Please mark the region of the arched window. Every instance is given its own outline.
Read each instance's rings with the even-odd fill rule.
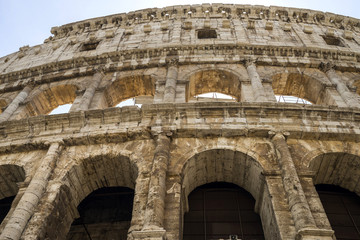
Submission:
[[[187,93],[186,97],[188,102],[197,101],[196,97],[203,94],[210,94],[210,95],[214,93],[227,95],[231,97],[236,100],[239,100],[241,96],[241,85],[239,79],[239,77],[232,73],[224,70],[214,69],[216,70],[206,70],[197,72],[193,74],[189,77],[189,81],[187,85],[187,90],[186,88]]]
[[[282,96],[277,98],[279,103],[280,102],[286,98],[285,102],[299,103],[297,100],[304,101],[304,104],[312,103],[313,104],[324,104],[325,95],[324,88],[321,82],[316,79],[303,74],[295,73],[283,73],[272,76],[272,85],[275,95]]]
[[[188,197],[189,210],[184,217],[184,227],[183,240],[197,240],[202,239],[206,240],[215,239],[264,239],[264,235],[261,223],[260,216],[254,212],[255,201],[248,192],[234,184],[222,182],[215,182],[200,186],[190,193]]]
[[[88,196],[79,204],[78,209],[80,217],[74,220],[66,239],[127,239],[127,233],[131,222],[134,193],[132,189],[124,187],[104,187],[106,188],[101,188],[93,192]]]
[[[74,85],[63,85],[58,85],[44,90],[33,97],[30,102],[26,103],[26,111],[19,114],[18,119],[26,116],[35,116],[45,114],[51,114],[66,113],[64,109],[65,108],[71,109],[70,108],[76,97],[76,93],[77,87]],[[52,111],[55,110],[55,113]]]
[[[335,235],[337,240],[341,240],[360,239],[360,197],[353,193],[345,189],[333,185],[319,184],[316,188],[325,211],[333,230],[335,231]]]
[[[110,85],[106,88],[105,93],[105,98],[108,106],[111,107],[117,106],[120,103],[129,99],[133,99],[140,100],[141,103],[152,103],[155,92],[155,80],[151,76],[143,75],[136,75],[132,76],[124,77],[116,80]]]

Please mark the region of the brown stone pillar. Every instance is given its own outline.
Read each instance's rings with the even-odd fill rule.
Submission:
[[[322,64],[320,68],[324,71],[331,82],[335,85],[338,92],[342,98],[349,107],[360,107],[360,104],[357,98],[357,95],[351,92],[346,85],[342,80],[340,76],[338,76],[334,69],[334,66],[328,63],[329,64]]]
[[[0,236],[0,240],[15,240],[20,239],[21,235],[33,213],[44,193],[50,177],[56,164],[58,158],[62,149],[62,145],[59,142],[51,144],[45,157],[41,159],[40,165],[36,171],[25,192],[21,198],[12,215],[6,225]]]
[[[7,107],[4,112],[1,113],[0,118],[0,123],[8,120],[18,108],[21,103],[24,102],[24,101],[32,90],[33,88],[33,86],[29,85],[30,86],[26,86],[15,98]]]
[[[320,229],[317,227],[313,216],[308,203],[303,189],[294,163],[287,145],[285,137],[283,133],[277,133],[271,132],[268,134],[272,135],[272,140],[273,144],[279,154],[278,159],[281,169],[282,179],[284,187],[286,193],[291,214],[295,224],[296,234],[296,239],[302,240],[309,239],[307,240],[314,239],[330,240],[333,233],[330,230]]]
[[[96,72],[93,76],[92,78],[92,82],[90,84],[86,89],[81,99],[77,110],[80,111],[84,111],[88,110],[91,102],[94,96],[96,90],[104,76],[104,73],[100,72]]]
[[[267,99],[264,87],[263,88],[262,82],[258,73],[256,69],[256,66],[253,61],[246,61],[245,64],[251,83],[252,89],[253,87],[254,98],[255,102],[267,102]]]
[[[312,215],[303,190],[294,164],[291,156],[286,142],[285,137],[282,133],[273,133],[272,141],[279,154],[278,159],[281,169],[282,175],[282,179],[289,203],[289,205],[295,224],[296,229],[299,230],[309,227],[316,227],[315,222]]]
[[[148,194],[143,227],[141,231],[135,231],[131,232],[132,238],[135,239],[145,239],[158,240],[165,239],[165,234],[166,232],[163,225],[164,219],[165,200],[166,188],[166,174],[168,166],[169,159],[170,143],[170,138],[164,133],[160,133],[156,138],[156,145],[151,173],[150,174],[150,178]]]
[[[178,74],[177,60],[171,60],[168,64],[167,72],[166,77],[166,81],[165,86],[163,102],[175,102],[176,92],[176,86]]]
[[[144,210],[146,209],[147,195],[148,197],[149,178],[150,172],[146,171],[145,173],[143,172],[139,172],[139,174],[136,180],[136,182],[134,194],[134,201],[132,214],[131,225],[129,232],[130,233],[134,231],[140,231],[142,228],[144,221]]]

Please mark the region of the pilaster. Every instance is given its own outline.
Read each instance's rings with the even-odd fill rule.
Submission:
[[[50,177],[56,165],[57,160],[63,148],[61,143],[56,142],[51,144],[46,155],[41,160],[40,166],[37,169],[24,194],[21,198],[8,222],[2,232],[0,236],[0,240],[15,240],[20,239],[21,235],[25,228],[29,220],[34,213],[35,209],[38,204],[44,193]]]
[[[18,108],[21,103],[23,103],[28,96],[31,91],[32,91],[33,87],[32,85],[29,85],[25,87],[15,98],[7,107],[4,112],[1,113],[0,118],[0,123],[8,120],[14,113]]]

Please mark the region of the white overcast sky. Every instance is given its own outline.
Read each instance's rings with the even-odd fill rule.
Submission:
[[[271,6],[269,5],[304,8],[335,13],[353,17],[360,18],[360,0],[256,0],[218,0],[214,1],[208,0],[201,1],[193,0],[159,0],[155,1],[145,0],[0,0],[0,57],[18,51],[19,47],[26,45],[34,46],[40,44],[51,35],[50,32],[51,27],[58,26],[77,21],[91,18],[132,11],[146,8],[171,6],[176,5],[208,3],[223,3],[246,4]]]

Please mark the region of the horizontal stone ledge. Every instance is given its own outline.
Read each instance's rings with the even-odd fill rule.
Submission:
[[[284,66],[288,65],[293,67],[294,63],[290,60],[293,58],[297,66],[312,67],[317,67],[323,61],[334,61],[340,70],[356,71],[360,69],[360,52],[353,52],[349,50],[338,50],[322,48],[278,46],[272,45],[259,45],[242,43],[230,44],[222,44],[221,42],[215,45],[209,45],[205,44],[168,46],[165,44],[163,48],[151,48],[126,50],[119,52],[106,52],[96,56],[86,57],[73,57],[70,59],[56,62],[52,62],[28,68],[5,73],[0,75],[0,83],[7,83],[23,79],[35,78],[38,83],[45,81],[52,81],[79,76],[92,74],[96,66],[103,65],[106,72],[133,70],[134,66],[131,62],[136,61],[136,68],[144,68],[164,66],[168,63],[163,57],[168,55],[175,56],[172,52],[175,48],[178,56],[188,56],[185,58],[179,58],[179,64],[208,63],[209,58],[211,62],[218,63],[239,63],[248,57],[255,57],[258,59],[257,64],[261,65]],[[143,58],[139,56],[146,56],[151,52],[150,61],[143,62]],[[229,51],[232,51],[234,56],[238,56],[232,60],[228,59]],[[211,60],[209,57],[212,53],[216,53],[216,59]],[[88,70],[84,72],[77,70],[85,66]],[[131,56],[129,60],[121,61],[124,56]],[[72,69],[75,71],[73,76],[67,72]],[[218,60],[222,55],[223,50],[224,61]],[[112,64],[108,65],[107,59],[111,59]],[[309,59],[314,59],[313,63],[309,64]],[[192,60],[191,55],[196,56],[196,59]],[[276,55],[276,61],[272,58]],[[198,59],[199,54],[203,57]],[[350,55],[351,61],[348,60]]]
[[[211,102],[206,103],[160,104],[143,105],[141,109],[135,106],[119,108],[111,108],[76,112],[56,115],[43,115],[20,120],[8,121],[0,124],[0,143],[2,140],[18,139],[30,137],[65,136],[70,134],[74,137],[87,135],[108,134],[119,135],[131,132],[138,132],[147,133],[153,126],[154,119],[168,119],[162,125],[163,129],[167,129],[174,132],[174,136],[224,136],[228,137],[237,136],[251,136],[266,137],[269,130],[285,130],[292,133],[289,138],[309,138],[314,139],[325,138],[329,139],[336,138],[345,140],[350,136],[359,136],[360,109],[356,108],[339,108],[311,105],[303,107],[295,104],[263,103],[245,103]]]

